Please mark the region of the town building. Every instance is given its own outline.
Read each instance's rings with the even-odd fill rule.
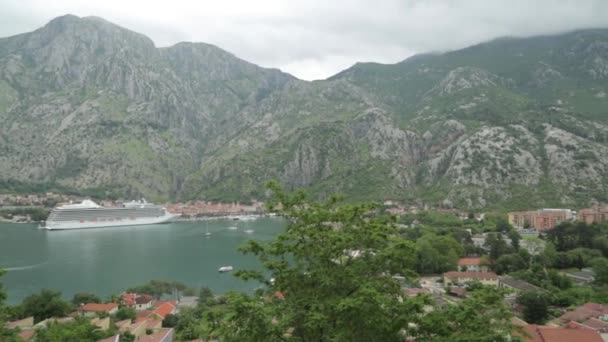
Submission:
[[[173,342],[174,338],[174,329],[170,328],[163,328],[158,332],[148,335],[142,336],[139,340],[139,342]]]
[[[454,285],[465,284],[471,282],[477,281],[484,285],[497,286],[499,285],[498,277],[495,273],[491,272],[447,272],[443,274],[444,282],[444,286],[449,287]]]
[[[458,267],[459,271],[464,272],[488,272],[488,266],[483,264],[480,257],[466,257],[458,260]]]
[[[529,283],[519,279],[516,279],[510,276],[499,276],[499,287],[500,287],[512,290],[515,294],[523,292],[528,291],[538,290],[539,288]]]
[[[563,222],[573,220],[574,216],[574,212],[569,209],[540,209],[542,210],[532,211],[508,212],[508,222],[513,226],[520,229],[525,228],[532,228],[539,232],[541,232],[552,229],[556,226]]]
[[[99,313],[105,313],[109,315],[115,314],[118,310],[118,304],[116,303],[101,304],[95,303],[88,303],[90,304],[85,304],[81,306],[78,310],[80,312],[81,316],[90,317],[97,315]]]
[[[608,320],[608,306],[606,305],[595,303],[586,303],[573,310],[567,312],[560,316],[558,320],[564,324],[571,321],[582,322],[589,320],[590,318],[594,318],[602,320]]]
[[[151,295],[145,294],[130,293],[124,292],[126,293],[122,293],[122,304],[128,307],[131,307],[138,311],[150,309],[153,305],[154,299]]]
[[[595,278],[594,277],[594,271],[590,268],[585,268],[580,271],[570,272],[564,272],[565,275],[571,279],[577,284],[581,285],[582,284],[587,284],[593,282]]]
[[[578,220],[585,223],[590,224],[598,222],[603,222],[608,221],[608,205],[595,205],[590,208],[586,208],[579,210],[578,215]]]
[[[597,331],[585,329],[575,329],[535,325],[526,325],[522,328],[525,334],[522,339],[526,342],[603,342],[602,336]]]

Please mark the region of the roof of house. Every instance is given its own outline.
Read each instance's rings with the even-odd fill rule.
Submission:
[[[598,317],[603,315],[608,314],[608,306],[600,304],[594,303],[587,303],[572,311],[566,312],[559,318],[564,321],[573,321],[582,322],[587,320],[590,318]]]
[[[100,342],[119,342],[120,340],[120,335],[116,335],[97,341]]]
[[[101,304],[95,303],[90,303],[84,305],[79,308],[79,310],[83,311],[96,312],[107,312],[111,311],[116,308],[118,308],[118,304],[116,303]]]
[[[23,341],[28,341],[35,335],[36,331],[37,330],[23,330],[19,332],[18,335]]]
[[[430,291],[428,289],[424,288],[409,288],[404,290],[405,294],[409,297],[417,296],[418,294],[423,293],[430,293]]]
[[[491,272],[457,272],[451,271],[453,272],[448,272],[444,273],[444,277],[453,278],[468,278],[489,279],[497,279],[497,275],[495,273]]]
[[[5,324],[6,328],[11,329],[13,329],[19,327],[21,328],[34,326],[33,325],[33,317],[32,316],[19,320],[8,322]]]
[[[154,311],[154,313],[162,318],[164,318],[175,310],[175,306],[172,304],[168,302],[166,302],[157,307]]]
[[[539,288],[536,286],[522,280],[513,278],[514,277],[506,276],[499,277],[501,283],[505,284],[510,287],[514,288],[518,290],[525,291],[535,290]]]
[[[152,300],[153,302],[153,296],[144,294],[143,295],[137,296],[135,300],[135,303],[138,304],[146,304],[151,302]]]
[[[581,322],[595,316],[598,313],[594,310],[583,307],[579,307],[574,310],[566,312],[561,316],[560,317],[561,320],[566,321],[574,321]]]
[[[131,306],[135,304],[135,300],[137,296],[136,293],[128,293],[126,292],[122,294],[123,303],[128,306]]]
[[[149,335],[142,336],[139,340],[139,342],[160,342],[169,335],[173,333],[173,329],[171,328],[164,328],[159,331],[159,332]]]
[[[462,258],[458,260],[458,265],[463,266],[476,265],[480,265],[481,263],[481,258],[479,257],[465,257],[467,258]]]
[[[592,328],[597,330],[598,329],[604,329],[608,328],[608,322],[603,321],[596,318],[591,318],[581,324]]]
[[[116,327],[121,328],[125,327],[124,328],[128,327],[131,323],[132,322],[131,319],[124,319],[126,320],[122,320],[115,323]]]
[[[523,330],[530,336],[525,336],[524,341],[529,342],[603,342],[601,335],[596,331],[584,329],[571,329],[533,325],[528,325],[523,327]]]
[[[465,287],[452,286],[454,287],[450,287],[448,293],[453,294],[460,297],[465,296],[467,292]]]

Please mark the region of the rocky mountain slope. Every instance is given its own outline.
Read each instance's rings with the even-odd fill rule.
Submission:
[[[608,200],[608,30],[586,30],[559,35],[519,39],[501,39],[453,52],[415,56],[395,65],[358,64],[325,81],[305,82],[279,71],[257,67],[212,45],[184,42],[168,48],[156,48],[148,38],[97,18],[63,16],[34,32],[0,39],[0,178],[31,182],[52,182],[77,188],[100,187],[132,196],[139,194],[158,199],[174,198],[243,199],[263,196],[265,180],[277,178],[290,188],[303,187],[318,195],[340,192],[355,200],[390,198],[463,207],[583,205]]]

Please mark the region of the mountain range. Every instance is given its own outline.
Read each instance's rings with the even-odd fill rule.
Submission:
[[[451,52],[417,55],[395,64],[359,63],[324,81],[303,81],[279,70],[259,67],[213,45],[188,42],[158,49],[147,37],[98,18],[67,15],[55,19],[36,31],[0,39],[0,180],[31,184],[57,184],[75,189],[102,188],[132,197],[142,195],[157,200],[179,199],[240,200],[263,198],[265,181],[278,178],[288,189],[303,188],[318,197],[340,192],[353,201],[391,199],[459,208],[581,206],[608,201],[608,29],[594,29],[530,38],[503,38]]]

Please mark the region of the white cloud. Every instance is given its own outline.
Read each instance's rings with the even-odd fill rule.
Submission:
[[[211,43],[227,50],[244,59],[266,67],[276,67],[305,79],[327,78],[358,61],[397,62],[415,53],[455,49],[502,36],[526,36],[559,32],[581,28],[608,26],[608,1],[602,0],[400,0],[334,0],[259,0],[195,1],[107,0],[100,2],[69,0],[0,0],[0,36],[7,36],[36,29],[55,17],[69,13],[81,16],[95,15],[151,37],[158,46],[166,46],[185,40]]]

